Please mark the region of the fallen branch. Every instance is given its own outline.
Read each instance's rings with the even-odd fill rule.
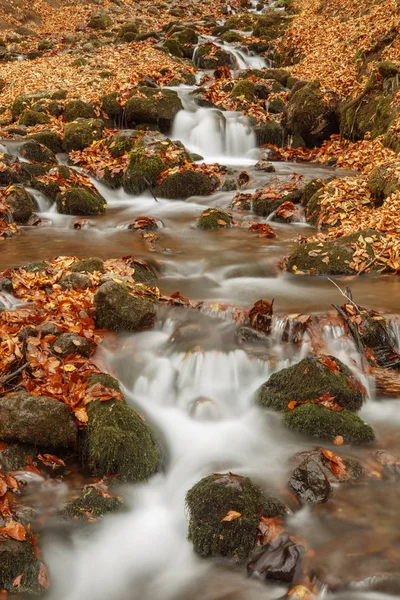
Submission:
[[[7,382],[12,380],[13,379],[18,375],[22,373],[29,364],[29,362],[26,362],[17,369],[3,378],[0,382],[0,386],[4,386]]]

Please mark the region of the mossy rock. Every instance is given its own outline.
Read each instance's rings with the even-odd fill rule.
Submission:
[[[15,120],[25,109],[29,109],[36,102],[48,97],[49,96],[48,92],[39,92],[37,93],[29,94],[16,97],[11,107],[12,118]]]
[[[248,31],[252,29],[254,21],[258,18],[246,12],[243,12],[238,14],[231,16],[225,21],[225,26],[230,29],[240,30],[244,31]]]
[[[343,137],[352,141],[357,141],[362,139],[368,134],[373,139],[388,132],[390,126],[397,116],[397,110],[392,107],[393,93],[386,93],[376,86],[375,80],[371,78],[362,93],[356,98],[346,102],[340,110],[340,132]]]
[[[398,163],[395,160],[394,162],[384,163],[375,167],[368,180],[368,184],[373,198],[377,203],[381,203],[394,192],[400,190],[400,177],[398,176],[396,171]]]
[[[88,389],[98,383],[107,388],[111,388],[121,393],[122,393],[121,387],[118,380],[108,374],[104,373],[91,373],[88,377]]]
[[[82,431],[80,449],[84,464],[89,467],[96,476],[104,477],[106,475],[117,474],[120,480],[124,481],[135,482],[147,480],[157,471],[160,461],[160,455],[150,427],[137,412],[130,407],[123,401],[107,401],[95,400],[87,406],[89,419],[86,428]]]
[[[159,126],[161,131],[168,131],[172,125],[174,119],[176,115],[183,107],[180,99],[177,93],[172,90],[163,90],[145,87],[141,87],[140,92],[146,94],[145,98],[137,96],[133,96],[126,102],[125,113],[128,124],[154,124]]]
[[[173,33],[172,38],[176,39],[182,44],[188,44],[193,45],[198,43],[199,36],[193,28],[185,28],[180,31]]]
[[[157,281],[158,277],[157,273],[154,268],[146,264],[146,265],[134,262],[132,262],[130,266],[134,269],[134,273],[131,275],[136,282],[144,284],[150,287],[155,285]]]
[[[56,200],[58,212],[62,214],[85,216],[91,216],[104,214],[106,209],[106,202],[104,198],[98,194],[93,193],[83,188],[72,188],[57,195]]]
[[[64,130],[63,148],[67,152],[74,150],[82,150],[92,144],[95,139],[98,139],[102,132],[105,124],[99,119],[80,119],[78,120],[67,124]]]
[[[266,69],[263,69],[262,73],[262,77],[266,79],[272,79],[281,84],[282,86],[287,87],[288,80],[290,76],[290,71],[285,69],[275,68],[270,68]]]
[[[18,187],[14,186],[7,198],[7,201],[10,206],[14,219],[16,222],[21,224],[26,223],[33,214],[36,207],[36,202],[30,193],[26,191],[24,187]]]
[[[399,74],[399,69],[396,65],[396,64],[391,61],[383,61],[385,62],[380,62],[377,66],[379,72],[383,79],[386,79],[394,77]]]
[[[375,255],[370,240],[374,239],[377,241],[386,239],[384,235],[374,230],[365,230],[360,232],[341,237],[330,241],[322,242],[312,242],[299,245],[288,258],[287,267],[289,271],[321,275],[354,275],[355,271],[351,266],[355,250],[352,247],[358,240],[360,236],[365,239],[366,245],[366,251],[372,263]],[[377,262],[370,265],[371,271],[382,271],[382,265]]]
[[[61,138],[57,133],[50,131],[44,131],[35,133],[28,136],[29,139],[32,139],[38,142],[56,154],[62,152],[62,142]]]
[[[114,512],[121,507],[121,501],[116,497],[111,497],[103,496],[96,487],[88,485],[83,490],[79,497],[65,505],[62,511],[62,516],[65,518],[75,518],[84,520],[88,520],[89,517],[102,517],[111,512]]]
[[[28,263],[27,263],[21,267],[29,273],[35,273],[44,272],[48,269],[49,265],[46,262],[42,261],[36,261]]]
[[[238,43],[243,42],[244,38],[239,34],[235,31],[227,31],[221,35],[220,39],[225,42],[228,43]]]
[[[42,112],[37,111],[29,109],[25,109],[22,113],[19,119],[19,124],[24,125],[28,127],[32,127],[37,125],[50,123],[50,119],[49,116]]]
[[[282,113],[285,109],[286,106],[284,101],[280,97],[276,97],[271,100],[268,104],[268,111],[272,114],[277,114]]]
[[[181,172],[175,173],[166,177],[161,184],[156,186],[154,190],[155,195],[161,197],[169,199],[182,199],[184,200],[192,196],[205,196],[210,194],[213,189],[213,183],[208,175],[195,171],[186,170]]]
[[[13,443],[8,443],[6,448],[0,451],[0,469],[3,471],[11,471],[22,470],[27,466],[29,459],[34,460],[37,455],[37,451],[35,447],[29,444]]]
[[[232,219],[230,215],[224,211],[212,208],[207,208],[202,214],[199,219],[197,223],[197,227],[203,229],[217,229],[229,227],[231,226]]]
[[[202,479],[189,490],[186,496],[186,502],[189,514],[188,540],[192,542],[197,553],[204,557],[219,556],[231,558],[237,561],[247,560],[255,546],[257,529],[260,521],[260,513],[267,518],[276,517],[283,517],[285,513],[285,506],[277,499],[266,494],[247,477],[243,477],[229,473],[211,475]],[[239,517],[231,521],[223,521],[229,511],[240,513]]]
[[[17,541],[10,539],[5,539],[0,544],[0,581],[2,588],[14,596],[15,592],[14,582],[16,578],[22,575],[21,583],[18,587],[18,593],[36,596],[44,591],[38,580],[40,564],[36,557],[31,543],[27,541]]]
[[[256,136],[258,146],[262,146],[266,144],[276,145],[280,146],[283,141],[284,132],[283,128],[281,124],[274,120],[270,120],[265,123],[255,126],[254,129]]]
[[[367,444],[373,442],[375,438],[374,432],[370,425],[366,424],[357,414],[344,410],[340,412],[332,411],[320,405],[307,404],[298,406],[292,411],[288,413],[284,416],[284,424],[291,429],[318,439],[332,441],[339,436],[343,437],[344,443],[360,445]]]
[[[101,104],[101,108],[111,119],[116,119],[120,118],[123,113],[122,106],[119,104],[118,99],[119,95],[118,92],[113,92],[103,96],[100,100]]]
[[[100,258],[95,257],[81,260],[71,265],[70,271],[74,273],[93,273],[98,272],[103,273],[105,272],[104,263]]]
[[[333,134],[338,132],[338,124],[334,110],[327,104],[321,91],[318,84],[313,83],[309,83],[294,93],[290,98],[288,103],[286,120],[288,129],[290,133],[300,135],[309,147],[313,147],[321,143]]]
[[[244,97],[248,102],[254,101],[255,91],[255,85],[253,81],[247,80],[239,80],[234,86],[231,92],[231,98],[237,98]]]
[[[232,54],[222,49],[217,50],[211,54],[211,51],[213,47],[211,44],[204,44],[198,47],[197,56],[197,66],[202,69],[208,69],[206,70],[215,69],[224,66],[231,68],[235,67],[235,60]]]
[[[266,13],[258,17],[256,24],[253,29],[253,36],[261,38],[266,41],[270,41],[279,37],[282,32],[287,17],[280,11],[271,10]]]
[[[113,157],[113,158],[117,158],[130,151],[134,148],[139,132],[135,130],[122,130],[115,134],[112,137],[107,144],[108,149]]]
[[[302,201],[303,205],[307,207],[309,202],[314,195],[325,186],[324,182],[321,178],[317,178],[310,181],[306,184],[304,188]]]
[[[165,40],[162,47],[165,50],[173,56],[181,58],[184,56],[182,45],[179,41],[178,39],[170,38],[166,40]]]
[[[75,333],[64,332],[57,336],[57,337],[51,345],[51,349],[54,355],[58,357],[66,358],[70,355],[78,354],[89,358],[93,353],[95,346],[91,340]]]
[[[76,120],[79,118],[88,119],[95,118],[95,113],[94,109],[92,105],[82,101],[83,100],[73,100],[67,103],[64,114],[65,119],[68,123]]]
[[[35,140],[31,139],[23,144],[22,149],[22,156],[28,160],[33,161],[40,163],[48,163],[57,164],[57,161],[53,152],[48,148],[44,145]]]
[[[21,391],[9,395],[0,399],[0,440],[26,443],[47,448],[56,448],[73,447],[75,443],[77,434],[77,428],[71,413],[66,404],[54,398],[43,396],[32,396],[28,393]]]
[[[143,147],[140,148],[131,153],[128,166],[124,173],[123,180],[123,187],[126,192],[137,195],[143,192],[150,186],[155,186],[160,175],[165,169],[164,161],[158,153],[150,156],[146,155]]]
[[[117,40],[123,41],[126,42],[131,42],[135,40],[139,30],[137,24],[134,22],[128,22],[120,28],[120,29],[117,36]]]
[[[64,277],[58,282],[62,289],[65,290],[73,289],[74,290],[83,290],[92,287],[92,283],[90,278],[86,275],[82,273],[70,273]]]
[[[101,285],[94,297],[94,305],[96,309],[96,323],[98,327],[116,331],[121,330],[135,331],[148,328],[152,326],[154,322],[157,305],[156,298],[137,295],[134,294],[134,287],[132,290],[123,284],[112,281],[108,281]]]
[[[289,199],[286,197],[276,198],[277,199],[266,198],[262,196],[253,199],[252,205],[252,209],[258,216],[266,217],[272,214],[284,202]]]
[[[113,23],[111,18],[107,12],[99,10],[92,14],[90,19],[88,23],[88,26],[93,29],[100,30],[106,30],[111,27]]]
[[[316,400],[328,392],[334,398],[335,403],[348,410],[354,412],[360,410],[365,399],[365,395],[363,387],[359,381],[352,373],[348,367],[335,357],[328,356],[329,360],[334,362],[336,367],[331,363],[327,364],[321,361],[327,360],[325,356],[310,356],[291,367],[283,369],[271,376],[268,381],[259,388],[256,395],[256,401],[260,406],[282,412],[289,412],[288,404],[292,401],[311,401]]]

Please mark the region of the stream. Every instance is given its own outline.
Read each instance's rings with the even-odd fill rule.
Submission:
[[[281,493],[290,475],[289,459],[297,452],[309,449],[311,443],[282,427],[278,415],[254,407],[253,393],[275,371],[300,360],[308,351],[307,343],[299,350],[282,346],[279,329],[283,325],[276,318],[269,353],[270,363],[231,346],[234,324],[229,315],[185,312],[174,308],[161,310],[154,330],[135,334],[118,334],[118,342],[107,336],[93,360],[104,370],[116,376],[123,385],[126,399],[154,425],[167,452],[165,469],[145,484],[124,487],[125,512],[108,517],[88,534],[86,529],[55,527],[44,533],[44,557],[52,576],[51,600],[266,600],[285,597],[286,588],[246,578],[245,572],[219,561],[206,561],[197,557],[187,539],[186,491],[197,481],[210,473],[230,471],[250,476],[259,486]],[[325,313],[344,298],[327,278],[291,275],[278,269],[279,260],[290,251],[298,235],[311,235],[314,229],[302,220],[289,224],[272,223],[277,238],[259,239],[243,226],[221,231],[204,231],[195,227],[197,217],[207,207],[227,208],[236,192],[220,192],[208,197],[193,197],[186,201],[156,200],[147,192],[135,198],[120,190],[112,191],[93,181],[108,203],[107,215],[93,218],[91,227],[74,230],[76,218],[58,214],[37,191],[33,190],[44,225],[28,228],[1,245],[0,269],[63,255],[108,258],[130,254],[156,265],[161,274],[158,285],[163,295],[178,291],[190,299],[248,307],[261,298],[275,301],[275,313]],[[306,506],[288,519],[294,532],[304,537],[320,555],[321,569],[349,583],[354,579],[364,580],[357,588],[330,595],[322,584],[320,598],[348,600],[380,600],[397,597],[390,590],[367,591],[378,582],[367,581],[371,556],[385,546],[400,552],[399,490],[391,483],[379,482],[372,486],[341,489],[334,501],[343,504],[340,518],[330,510],[312,512]],[[206,163],[216,162],[249,172],[253,182],[249,193],[272,179],[287,180],[295,173],[308,179],[349,174],[313,164],[273,163],[277,172],[269,174],[254,170],[259,153],[251,126],[243,115],[198,107],[190,96],[193,86],[177,88],[184,107],[175,120],[170,136],[204,157]],[[343,288],[350,284],[354,296],[365,306],[387,313],[397,312],[400,284],[397,276],[364,276],[334,279]],[[376,400],[373,388],[369,387],[369,399],[360,414],[374,427],[389,453],[399,447],[400,400]],[[324,335],[329,351],[356,371],[357,350],[332,327],[325,327]],[[157,248],[151,247],[141,235],[126,226],[142,214],[162,221]],[[200,345],[204,350],[189,352],[174,339],[174,331],[188,323],[197,325],[193,347]],[[266,64],[262,58],[239,51],[227,43],[223,47],[234,54],[238,69],[261,68]],[[351,448],[351,455],[364,461],[365,450]],[[249,216],[234,212],[235,221],[246,221]],[[19,152],[8,143],[8,152]]]

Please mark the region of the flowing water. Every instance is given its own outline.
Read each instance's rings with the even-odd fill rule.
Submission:
[[[162,311],[153,331],[105,339],[94,360],[122,382],[127,400],[148,418],[157,431],[166,455],[165,469],[146,484],[126,487],[123,491],[126,510],[96,526],[96,531],[55,529],[44,534],[44,556],[52,575],[52,600],[267,600],[284,596],[285,588],[245,578],[245,573],[226,564],[198,559],[186,539],[187,523],[184,498],[187,490],[205,474],[229,471],[248,475],[265,489],[281,494],[290,473],[289,460],[296,452],[310,448],[310,443],[282,428],[279,416],[254,407],[253,392],[276,370],[297,361],[308,353],[309,345],[305,343],[300,351],[290,344],[282,345],[283,320],[275,319],[267,361],[238,349],[234,342],[234,321],[220,310],[202,314],[171,309]],[[90,228],[74,230],[74,217],[59,215],[44,197],[33,190],[44,226],[27,228],[1,246],[0,269],[60,255],[113,257],[131,254],[156,264],[161,273],[159,284],[162,293],[176,292],[195,299],[249,306],[260,298],[275,299],[276,313],[322,313],[343,300],[339,292],[326,278],[292,276],[277,269],[279,260],[291,250],[295,236],[312,234],[312,228],[303,222],[273,225],[277,235],[273,240],[256,238],[245,226],[223,231],[202,231],[195,227],[196,218],[207,206],[226,208],[236,192],[220,192],[210,197],[197,197],[184,201],[155,200],[147,193],[135,198],[96,184],[108,203],[107,216],[95,218]],[[375,552],[389,548],[399,551],[398,489],[378,484],[372,489],[341,490],[334,502],[343,503],[340,515],[303,509],[290,519],[294,532],[305,537],[321,555],[321,567],[341,581],[364,580],[358,588],[332,596],[321,586],[321,598],[381,600],[396,596],[365,590],[378,581],[364,581],[375,570],[361,567],[372,559],[368,549],[378,534],[381,544]],[[244,115],[197,107],[190,94],[193,89],[183,85],[179,92],[185,109],[177,115],[170,137],[181,140],[189,150],[200,153],[207,162],[218,162],[249,171],[254,189],[274,177],[284,181],[296,173],[308,178],[347,175],[318,165],[275,163],[276,173],[268,175],[253,170],[257,157],[255,135]],[[388,312],[397,312],[400,287],[398,277],[364,277],[338,278],[340,286],[350,285],[356,300],[369,307]],[[399,400],[376,401],[373,388],[369,387],[370,399],[361,413],[376,429],[387,449],[396,449],[400,419]],[[326,326],[325,341],[331,352],[357,371],[357,351],[340,337],[343,332]],[[148,245],[140,234],[126,228],[139,215],[154,216],[162,222],[157,248]],[[230,45],[223,46],[234,54],[238,69],[265,65],[264,58],[252,57]],[[187,325],[195,327],[195,341],[183,348],[175,331]],[[11,296],[1,294],[0,310],[13,307]],[[352,455],[365,459],[365,450],[355,450]],[[246,222],[247,216],[235,214],[235,220]],[[204,350],[187,352],[198,344]],[[18,152],[10,144],[7,151]]]

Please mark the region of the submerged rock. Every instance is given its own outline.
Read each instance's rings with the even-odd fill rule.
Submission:
[[[203,229],[215,229],[226,228],[231,226],[232,218],[229,214],[221,210],[216,209],[212,208],[207,208],[202,214],[199,219],[197,223],[197,227]]]
[[[317,504],[327,501],[332,491],[332,489],[327,477],[322,469],[319,465],[312,457],[307,457],[293,472],[289,481],[289,486],[294,492],[301,504]]]
[[[300,571],[305,548],[299,544],[292,541],[287,534],[279,536],[277,539],[261,547],[254,552],[247,566],[247,573],[261,579],[286,582],[284,583],[290,583],[294,580],[296,573]]]
[[[36,207],[36,202],[31,194],[26,191],[24,187],[20,187],[14,186],[12,190],[7,197],[7,201],[10,206],[14,220],[18,223],[26,223],[33,214]]]
[[[258,404],[264,407],[283,412],[289,412],[288,404],[293,401],[315,401],[328,392],[336,404],[351,411],[359,411],[364,401],[366,392],[362,384],[353,374],[348,367],[335,357],[323,355],[314,355],[304,359],[291,367],[283,369],[272,375],[258,390],[256,399]]]
[[[75,443],[77,434],[77,428],[71,413],[66,404],[54,398],[43,396],[31,396],[28,392],[21,391],[9,395],[0,399],[0,439],[6,441],[17,441],[47,448],[54,448],[73,447]]]
[[[370,443],[374,441],[375,435],[372,427],[364,422],[359,416],[354,413],[344,410],[340,412],[332,411],[321,405],[313,404],[306,404],[295,407],[295,409],[285,415],[284,420],[285,425],[289,428],[316,438],[332,441],[339,436],[343,437],[344,443],[361,445]]]
[[[228,557],[240,561],[247,559],[255,547],[257,530],[260,519],[260,511],[266,518],[278,516],[282,517],[285,513],[285,506],[277,499],[266,494],[248,478],[229,473],[223,475],[215,474],[205,477],[192,487],[187,494],[186,499],[189,515],[189,525],[188,538],[193,544],[196,552],[205,557],[218,555]],[[230,511],[234,511],[240,515],[232,520],[224,519]]]
[[[33,595],[39,595],[43,590],[38,579],[40,564],[34,554],[34,550],[31,543],[27,541],[18,541],[11,539],[5,539],[0,544],[0,582],[3,589],[12,593],[16,590],[14,583],[16,578],[22,575],[21,581],[18,587],[18,593]]]
[[[90,517],[101,517],[110,512],[113,512],[121,506],[120,500],[116,497],[110,497],[110,495],[103,495],[100,490],[93,486],[87,485],[83,490],[80,496],[76,499],[66,504],[62,511],[62,515],[66,518],[75,518],[87,520]]]
[[[94,303],[96,310],[96,323],[99,328],[104,328],[114,330],[124,330],[135,331],[151,327],[154,322],[157,304],[156,297],[143,297],[139,294],[135,295],[134,290],[120,283],[109,281],[100,286],[94,297]]]

